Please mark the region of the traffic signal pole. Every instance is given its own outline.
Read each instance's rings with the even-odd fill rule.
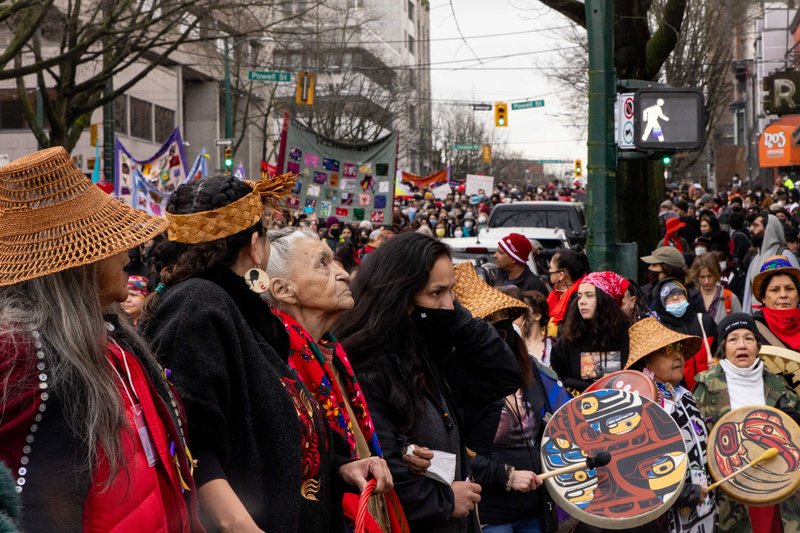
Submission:
[[[619,272],[617,261],[617,242],[616,181],[617,150],[614,138],[614,102],[616,98],[616,79],[613,60],[613,20],[614,0],[586,0],[585,5],[588,39],[589,80],[588,111],[588,158],[587,169],[588,191],[587,219],[588,231],[587,255],[593,270],[613,270]]]

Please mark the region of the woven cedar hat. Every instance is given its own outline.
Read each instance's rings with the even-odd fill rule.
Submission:
[[[516,319],[527,311],[528,307],[524,303],[493,288],[479,278],[471,262],[462,262],[455,267],[455,280],[454,293],[457,300],[474,316],[492,322],[505,319]]]
[[[166,229],[166,221],[129,207],[110,197],[96,186],[78,169],[69,155],[61,146],[39,151],[13,161],[0,169],[0,286],[6,286],[96,262],[124,252],[152,238]]]
[[[169,241],[191,244],[214,241],[233,235],[253,226],[263,217],[266,211],[265,202],[274,208],[282,197],[288,195],[293,189],[297,176],[289,172],[269,179],[258,181],[245,181],[253,190],[236,201],[217,209],[188,214],[174,214],[167,212],[166,217],[169,224],[168,237]]]
[[[784,274],[794,279],[796,283],[800,284],[800,270],[794,267],[784,255],[775,255],[766,259],[760,269],[760,272],[754,277],[752,285],[753,296],[758,300],[763,284],[772,276],[776,274]]]
[[[654,318],[648,317],[632,325],[629,330],[630,348],[626,369],[630,368],[637,361],[661,349],[671,346],[677,351],[683,353],[684,358],[693,356],[701,347],[702,339],[697,336],[686,335],[672,331],[660,323]]]

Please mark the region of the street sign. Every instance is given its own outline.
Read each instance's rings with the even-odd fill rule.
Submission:
[[[491,111],[492,109],[492,105],[490,104],[473,104],[472,107],[473,111]]]
[[[254,81],[277,82],[291,82],[291,72],[263,71],[248,71],[248,80]]]
[[[455,144],[451,146],[453,151],[476,151],[481,149],[483,147],[479,144]]]
[[[618,95],[617,100],[617,143],[620,149],[632,150],[636,148],[634,141],[634,124],[635,106],[634,99],[635,93],[623,93]]]
[[[226,138],[222,138],[224,139],[216,139],[215,141],[215,145],[218,146],[229,146],[233,145],[234,141],[234,139]]]
[[[652,151],[697,150],[704,144],[705,121],[706,121],[703,91],[693,88],[663,88],[659,89],[640,89],[634,95],[634,143],[639,150]]]
[[[532,100],[534,101],[516,102],[511,104],[511,109],[514,110],[527,109],[531,108],[544,107],[544,100]]]

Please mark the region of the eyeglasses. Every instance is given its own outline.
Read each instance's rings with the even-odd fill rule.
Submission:
[[[563,272],[564,269],[557,269],[559,270],[552,271],[548,271],[549,276],[550,275],[555,274],[562,272]]]

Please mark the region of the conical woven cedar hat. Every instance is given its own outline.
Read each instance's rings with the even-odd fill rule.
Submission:
[[[166,229],[166,221],[129,207],[110,197],[93,184],[76,166],[64,148],[56,147],[42,150],[15,160],[0,169],[0,286],[6,286],[99,261],[121,253],[149,240]]]
[[[454,288],[455,298],[474,316],[492,322],[505,319],[514,319],[526,312],[528,308],[525,303],[509,296],[490,286],[479,278],[471,262],[462,262],[455,267],[455,274],[456,282]]]
[[[649,317],[633,324],[629,329],[630,349],[626,369],[631,367],[635,362],[661,349],[674,345],[677,350],[684,354],[684,358],[693,356],[701,348],[702,342],[701,337],[682,334],[673,331],[659,323],[657,319]]]

